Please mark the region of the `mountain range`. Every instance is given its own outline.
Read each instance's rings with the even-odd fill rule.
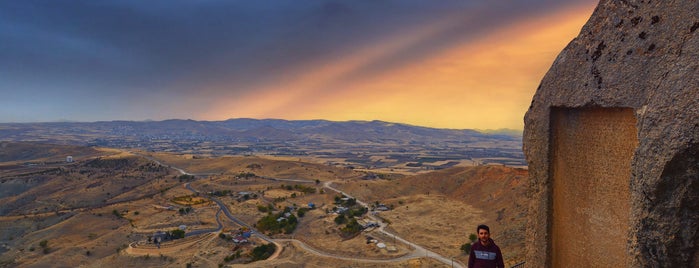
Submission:
[[[487,133],[474,130],[440,129],[379,121],[351,121],[341,122],[322,120],[304,120],[254,119],[243,118],[221,121],[201,121],[176,119],[160,121],[109,121],[82,123],[78,122],[38,123],[10,123],[0,124],[0,139],[19,140],[31,140],[39,137],[56,141],[65,140],[46,137],[50,133],[65,136],[88,138],[97,136],[108,137],[125,137],[166,138],[180,140],[200,139],[211,140],[279,141],[302,140],[337,140],[351,142],[393,140],[420,142],[456,141],[499,140],[512,141],[521,140],[521,134],[507,130]]]

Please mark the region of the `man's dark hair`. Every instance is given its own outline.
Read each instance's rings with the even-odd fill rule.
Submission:
[[[489,232],[489,227],[487,225],[481,224],[482,225],[478,225],[477,229],[477,233],[478,233],[480,229],[484,229],[484,230],[488,231],[489,234],[490,230]]]

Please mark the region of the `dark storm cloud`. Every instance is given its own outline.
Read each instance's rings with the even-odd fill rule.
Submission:
[[[429,24],[449,16],[463,18],[463,23],[447,27],[430,38],[384,56],[348,75],[346,79],[380,71],[435,52],[445,47],[515,21],[519,18],[543,14],[578,1],[530,0],[488,1],[296,1],[56,1],[0,1],[0,91],[21,99],[23,94],[38,93],[72,93],[97,97],[103,94],[117,99],[139,94],[173,94],[185,97],[198,94],[216,94],[202,91],[216,88],[201,86],[223,82],[229,83],[228,91],[244,91],[262,80],[272,80],[293,74],[294,68],[325,59],[339,58],[361,48],[369,47],[396,33],[409,33],[410,29]]]

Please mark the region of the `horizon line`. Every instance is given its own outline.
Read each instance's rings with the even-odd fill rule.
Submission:
[[[232,120],[239,120],[244,119],[262,121],[268,120],[291,121],[324,121],[337,123],[356,122],[380,122],[394,124],[398,124],[416,127],[420,127],[436,129],[467,130],[472,130],[480,132],[522,132],[524,129],[506,128],[489,129],[471,128],[454,128],[438,127],[412,124],[401,122],[393,122],[376,119],[370,120],[340,120],[318,119],[293,119],[271,118],[263,118],[242,117],[238,118],[231,118],[220,120],[200,120],[188,118],[173,118],[157,120],[153,119],[144,119],[140,120],[126,119],[100,120],[92,121],[85,121],[62,119],[54,121],[38,121],[16,122],[4,122],[0,121],[0,124],[39,124],[62,123],[83,123],[87,124],[91,123],[114,122],[140,122],[144,123],[149,122],[180,121],[212,122],[222,122]]]

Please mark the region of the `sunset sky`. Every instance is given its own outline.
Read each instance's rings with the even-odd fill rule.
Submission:
[[[577,35],[598,2],[594,0],[530,0],[434,1],[420,0],[332,1],[277,0],[271,1],[173,1],[109,0],[59,1],[12,0],[0,2],[0,122],[92,121],[185,119],[212,120],[247,117],[258,118],[352,120],[379,120],[442,128],[497,129],[501,128],[522,129],[524,114],[539,83],[558,53]]]

